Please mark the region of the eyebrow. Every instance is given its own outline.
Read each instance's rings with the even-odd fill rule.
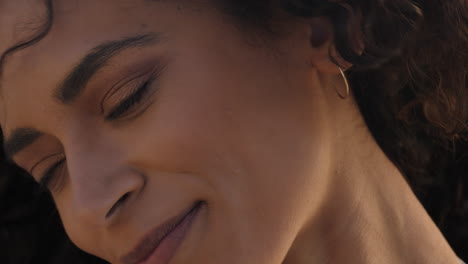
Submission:
[[[163,40],[162,34],[158,33],[145,34],[129,37],[120,40],[105,42],[95,47],[83,57],[83,58],[67,75],[54,92],[54,97],[64,104],[70,104],[83,92],[90,79],[101,69],[105,66],[109,60],[125,50],[132,48],[137,48],[159,43]],[[19,128],[14,130],[11,134],[5,141],[4,146],[4,150],[6,158],[11,161],[15,155],[31,145],[41,137],[43,133],[37,130],[30,128]]]
[[[136,48],[158,43],[163,39],[162,35],[159,33],[151,33],[149,34],[139,35],[125,38],[120,40],[112,41],[101,44],[92,49],[70,72],[60,84],[54,93],[54,97],[64,104],[70,104],[82,93],[90,79],[102,68],[106,65],[109,60],[123,51],[132,48]]]
[[[14,130],[9,138],[5,141],[4,148],[5,155],[8,161],[12,161],[14,156],[16,154],[35,142],[39,138],[43,135],[43,133],[31,128],[20,128]]]

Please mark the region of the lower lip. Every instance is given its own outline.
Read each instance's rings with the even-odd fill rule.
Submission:
[[[159,245],[151,255],[144,261],[139,264],[168,264],[173,257],[180,245],[183,241],[186,235],[190,228],[193,221],[196,217],[198,213],[203,205],[203,203],[199,203],[192,210],[178,225],[175,229],[164,238]]]

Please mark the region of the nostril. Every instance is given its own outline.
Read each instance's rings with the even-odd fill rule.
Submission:
[[[127,192],[121,197],[119,199],[112,207],[108,212],[105,217],[107,219],[113,215],[117,209],[123,205],[125,201],[129,198],[130,194],[130,192]]]

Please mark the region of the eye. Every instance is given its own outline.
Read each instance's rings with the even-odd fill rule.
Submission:
[[[105,121],[113,121],[124,117],[132,110],[142,102],[147,97],[152,83],[153,83],[153,79],[149,79],[142,84],[132,93],[126,97],[105,116]]]
[[[115,121],[117,120],[133,118],[140,114],[149,106],[149,102],[153,93],[157,91],[155,83],[165,68],[165,64],[158,64],[153,67],[150,73],[140,75],[126,83],[121,87],[117,88],[116,91],[109,93],[109,96],[106,96],[101,104],[101,109],[103,109],[106,101],[114,101],[114,98],[120,98],[114,107],[109,107],[110,109],[105,116],[105,121]],[[102,110],[104,114],[107,111]]]
[[[50,189],[52,189],[52,187],[56,187],[56,183],[60,180],[61,175],[59,174],[59,170],[63,169],[66,162],[66,159],[63,158],[56,162],[46,170],[46,171],[42,176],[39,181],[39,184],[44,187]]]
[[[38,178],[37,181],[41,186],[49,190],[56,189],[55,187],[58,187],[59,180],[62,180],[64,175],[59,172],[64,172],[66,161],[65,157],[62,151],[61,152],[55,153],[47,156],[38,161],[29,171],[30,175],[41,175],[34,178]]]

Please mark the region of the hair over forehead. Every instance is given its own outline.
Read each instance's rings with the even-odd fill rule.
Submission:
[[[35,25],[37,21],[38,26],[34,27],[34,31],[33,35],[26,40],[21,41],[15,45],[8,48],[1,54],[0,59],[0,90],[1,88],[1,79],[5,63],[8,57],[12,54],[35,44],[45,37],[49,32],[52,26],[54,18],[53,0],[44,0],[46,11],[44,17],[38,21],[34,20]]]

